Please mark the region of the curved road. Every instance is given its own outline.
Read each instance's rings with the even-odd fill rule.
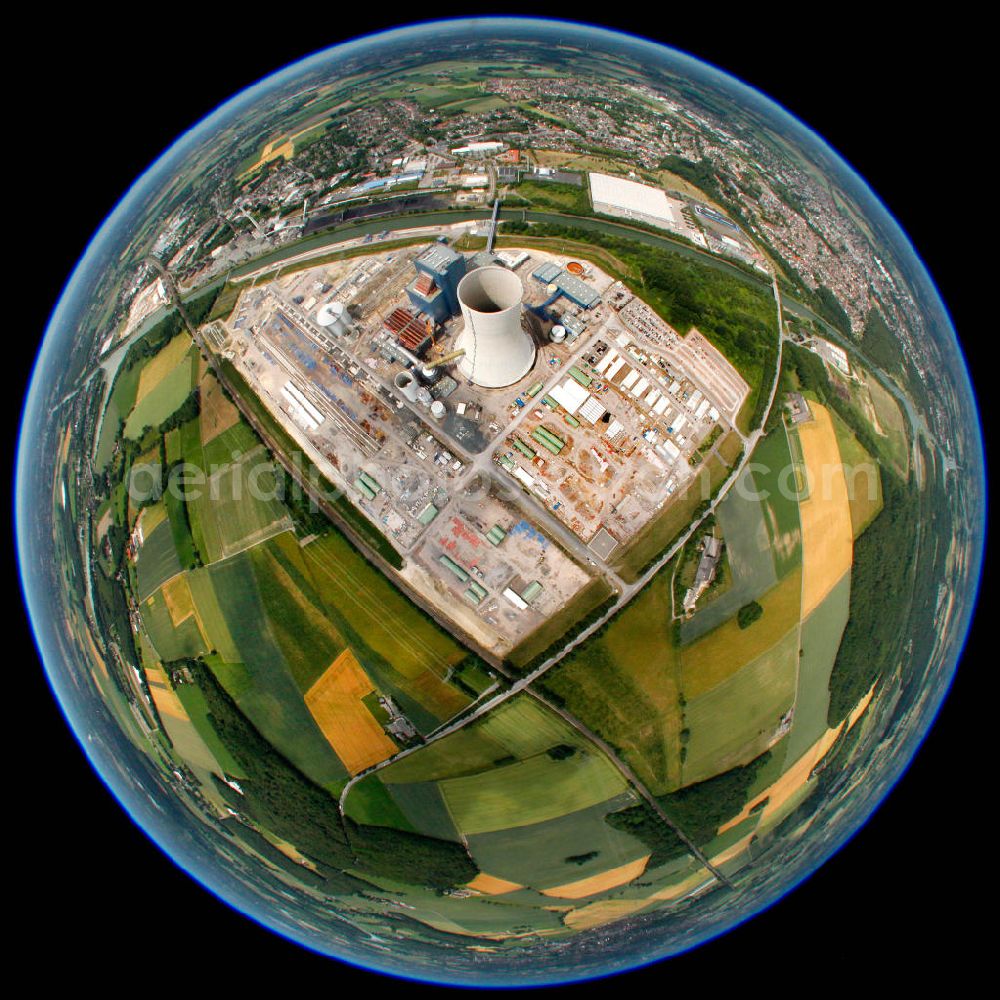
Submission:
[[[619,592],[619,599],[603,614],[557,652],[523,677],[513,679],[499,664],[493,663],[511,684],[508,688],[482,702],[471,711],[433,732],[419,745],[406,749],[352,776],[341,792],[338,804],[342,817],[348,793],[357,781],[462,728],[524,690],[558,715],[608,757],[627,782],[633,787],[654,812],[685,844],[691,852],[722,885],[733,887],[728,877],[711,863],[701,850],[666,813],[655,797],[615,750],[571,713],[551,702],[531,685],[601,628],[644,588],[690,539],[707,517],[712,515],[741,475],[763,433],[763,428],[774,405],[781,367],[784,338],[782,303],[776,276],[772,278],[778,333],[778,351],[766,409],[759,427],[744,439],[745,445],[741,459],[705,510],[658,560],[635,583],[627,584],[602,561],[602,569],[612,580]],[[189,319],[173,278],[157,261],[152,261],[168,283],[173,298],[189,330],[196,337],[196,331]],[[492,464],[493,448],[477,456],[467,456],[477,472],[485,461]],[[377,564],[386,572],[389,566],[376,557]],[[327,503],[314,496],[324,510],[329,513]],[[359,541],[353,532],[349,532],[356,545]],[[301,486],[308,491],[310,485],[304,481]],[[588,551],[588,560],[593,561],[593,554]],[[335,523],[341,524],[341,518],[335,517]],[[361,549],[368,555],[367,545]]]

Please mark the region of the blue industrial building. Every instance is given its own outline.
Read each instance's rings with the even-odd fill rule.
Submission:
[[[591,308],[600,301],[600,294],[591,286],[553,262],[546,262],[538,267],[533,273],[533,277],[544,285],[556,285],[556,294],[545,304],[550,304],[561,295],[565,297],[580,307],[587,309]]]
[[[428,315],[439,323],[459,313],[457,286],[466,272],[466,261],[463,255],[444,244],[435,244],[413,261],[419,275],[407,286],[407,295],[415,308]]]

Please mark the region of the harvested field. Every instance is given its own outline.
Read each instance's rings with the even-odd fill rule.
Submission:
[[[375,689],[351,650],[344,650],[320,678],[305,694],[306,705],[323,734],[350,774],[355,774],[386,759],[396,752],[396,746],[361,700]]]
[[[516,883],[480,872],[471,882],[467,883],[467,887],[481,893],[488,895],[500,895],[520,889],[524,887]]]
[[[240,422],[240,411],[225,395],[217,379],[212,375],[208,375],[201,381],[200,396],[200,433],[202,445],[206,445],[220,434]]]
[[[650,856],[646,855],[631,862],[606,871],[602,873],[562,885],[540,890],[542,894],[546,896],[567,899],[581,899],[611,890],[632,881],[644,872]]]
[[[853,533],[847,485],[835,431],[829,410],[814,402],[809,402],[815,419],[799,425],[797,429],[808,479],[809,495],[800,502],[803,544],[802,616],[807,618],[851,567],[853,555]]]

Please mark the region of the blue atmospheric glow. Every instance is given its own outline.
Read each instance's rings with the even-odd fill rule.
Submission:
[[[18,440],[15,514],[21,584],[45,673],[63,714],[97,774],[138,826],[164,854],[226,904],[298,945],[360,967],[411,980],[493,987],[528,986],[599,978],[652,963],[710,940],[778,902],[854,836],[905,771],[934,721],[951,684],[968,631],[981,577],[986,510],[985,462],[976,406],[965,362],[951,320],[927,270],[902,229],[864,180],[811,129],[756,91],[717,68],[645,39],[571,22],[529,18],[480,18],[457,21],[435,21],[362,37],[290,65],[232,98],[187,131],[142,174],[109,214],[69,278],[50,319],[34,367]],[[187,827],[191,818],[178,805],[159,798],[154,772],[135,752],[130,759],[113,743],[115,722],[76,682],[66,653],[57,597],[48,590],[48,577],[38,570],[52,552],[52,540],[38,529],[37,504],[51,502],[52,482],[43,482],[37,456],[50,421],[52,394],[89,293],[107,260],[115,258],[127,241],[130,226],[147,201],[190,155],[244,110],[305,73],[381,45],[465,32],[473,25],[484,38],[492,31],[508,39],[520,33],[570,36],[575,41],[640,51],[652,62],[666,64],[698,81],[709,80],[734,98],[782,123],[802,146],[816,151],[835,167],[839,180],[877,224],[929,308],[928,322],[954,374],[975,445],[965,471],[976,479],[973,492],[979,501],[957,642],[944,652],[931,695],[907,726],[891,762],[885,765],[878,796],[865,801],[817,856],[792,871],[792,876],[747,899],[726,919],[709,922],[673,946],[648,944],[603,967],[590,960],[571,972],[525,969],[410,965],[405,952],[376,953],[360,940],[334,947],[248,890]],[[369,190],[381,185],[378,180],[363,185]]]

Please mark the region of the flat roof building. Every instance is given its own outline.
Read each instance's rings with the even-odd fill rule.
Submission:
[[[661,228],[684,232],[688,227],[681,213],[682,204],[670,198],[662,190],[619,177],[592,172],[589,176],[593,208],[595,212],[643,222]]]

